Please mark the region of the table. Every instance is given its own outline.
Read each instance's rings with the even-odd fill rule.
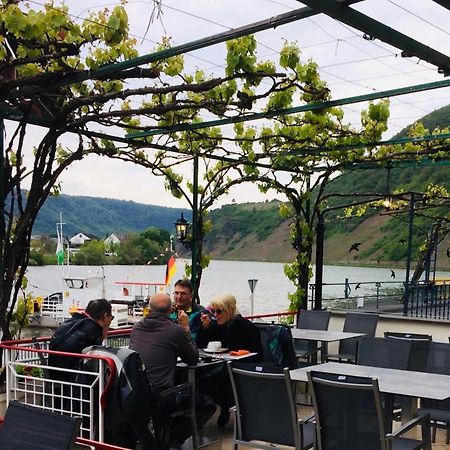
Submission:
[[[319,330],[309,329],[305,329],[291,328],[293,339],[301,339],[311,341],[320,341],[321,361],[323,361],[323,354],[327,352],[327,347],[329,342],[334,342],[348,339],[364,337],[366,333],[357,333],[338,331]]]
[[[188,369],[188,381],[191,385],[194,393],[196,388],[196,378],[197,370],[205,367],[222,364],[228,361],[244,359],[255,355],[258,353],[251,353],[240,356],[232,356],[228,353],[209,353],[199,350],[200,361],[196,365],[190,366],[182,362],[177,362],[177,368]],[[208,445],[218,439],[210,439],[204,436],[199,436],[197,432],[196,419],[195,413],[193,415],[193,420],[195,432],[192,438],[192,449],[195,450],[198,448]],[[212,358],[211,362],[202,360],[202,357]],[[193,409],[195,410],[195,398],[194,396],[193,405]]]
[[[312,370],[320,372],[353,376],[369,377],[378,379],[380,392],[388,394],[396,394],[406,396],[411,398],[411,404],[409,408],[402,412],[402,422],[409,420],[415,415],[417,407],[417,398],[421,397],[436,400],[444,400],[450,397],[450,376],[430,373],[401,370],[349,364],[343,363],[330,362],[310,367],[295,369],[290,371],[291,380],[298,382],[308,382],[307,372]]]

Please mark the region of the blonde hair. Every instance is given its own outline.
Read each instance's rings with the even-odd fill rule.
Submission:
[[[221,308],[226,310],[230,312],[232,316],[233,316],[237,314],[237,310],[236,299],[232,294],[227,293],[225,294],[221,294],[214,297],[210,304],[211,306]]]

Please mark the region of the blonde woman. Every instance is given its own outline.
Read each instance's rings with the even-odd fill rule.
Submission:
[[[223,347],[229,350],[246,350],[257,353],[250,361],[260,361],[263,356],[263,349],[259,330],[254,324],[240,315],[237,311],[235,296],[229,294],[224,294],[215,297],[208,308],[201,315],[201,325],[198,331],[196,339],[198,348],[205,348],[210,341],[220,341]],[[229,409],[234,403],[230,380],[224,366],[220,368],[215,368],[202,379],[199,384],[199,390],[211,396],[222,409],[217,421],[217,426],[222,427],[226,425],[230,417]]]

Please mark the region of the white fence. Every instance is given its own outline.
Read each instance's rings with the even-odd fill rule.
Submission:
[[[52,411],[82,418],[80,437],[104,442],[104,409],[106,405],[106,396],[114,381],[116,374],[116,367],[114,362],[111,358],[93,355],[83,355],[59,352],[52,352],[48,350],[49,339],[44,338],[34,342],[29,340],[2,342],[6,375],[6,397],[7,405],[13,400]],[[54,353],[66,358],[77,358],[80,362],[80,369],[74,370],[51,366],[47,363],[48,353]],[[72,381],[63,381],[59,379],[69,374]]]

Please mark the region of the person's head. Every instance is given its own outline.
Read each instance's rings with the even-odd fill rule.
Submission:
[[[192,286],[189,280],[185,279],[179,279],[175,284],[174,289],[173,296],[175,303],[177,309],[187,310],[192,306],[193,291]]]
[[[96,299],[90,301],[86,307],[85,312],[101,326],[104,327],[105,325],[109,326],[114,317],[112,314],[112,309],[111,305],[108,300],[104,299]]]
[[[230,321],[237,312],[236,299],[232,294],[222,294],[213,298],[210,304],[209,309],[214,316],[217,320],[218,325],[222,325]]]
[[[157,293],[151,297],[149,304],[151,312],[157,312],[161,313],[168,314],[172,311],[172,303],[169,295],[164,293]]]

